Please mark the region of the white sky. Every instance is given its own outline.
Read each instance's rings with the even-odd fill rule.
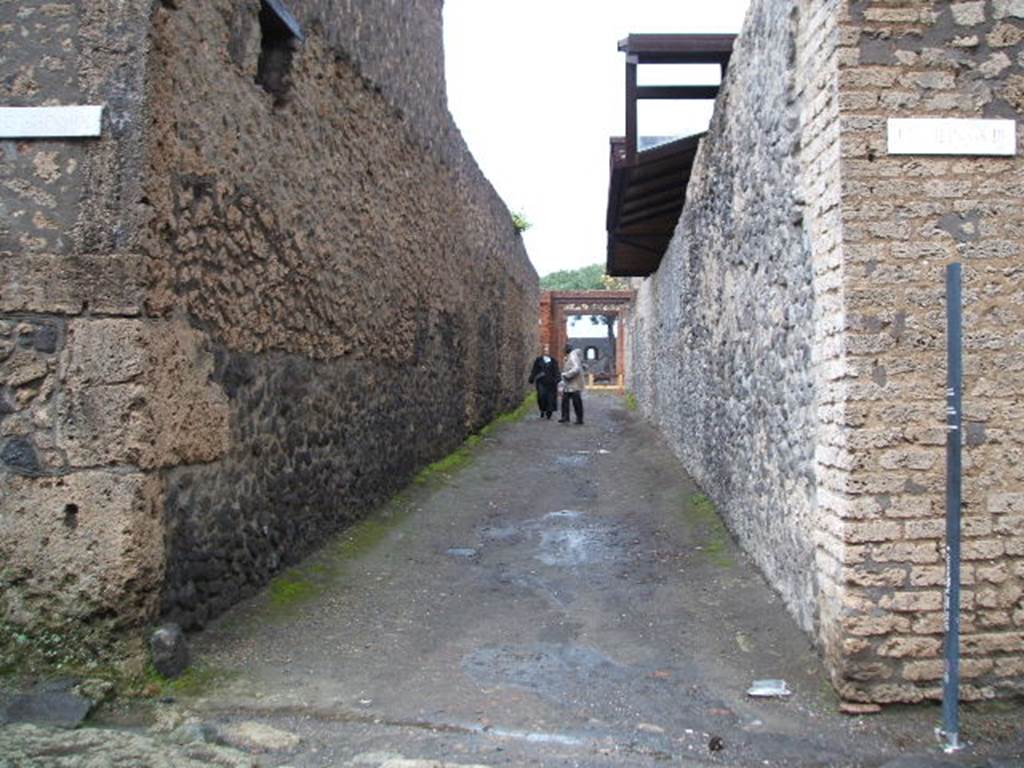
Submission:
[[[605,215],[609,174],[609,137],[624,134],[624,55],[617,51],[617,41],[632,33],[720,33],[740,31],[748,0],[444,0],[446,71],[449,108],[478,164],[511,210],[522,212],[533,226],[523,237],[532,262],[540,275],[606,261]],[[705,130],[710,116],[711,102],[654,102],[640,102],[639,129],[640,135],[687,135]],[[679,68],[662,65],[640,65],[639,83],[669,82],[678,84],[718,82],[716,66]]]

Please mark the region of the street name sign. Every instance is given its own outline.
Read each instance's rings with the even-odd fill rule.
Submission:
[[[78,106],[9,107],[0,107],[0,139],[68,138],[85,137],[97,137],[101,135],[102,105],[82,105]]]
[[[887,124],[888,155],[949,155],[972,156],[1016,156],[1016,121],[1007,119],[916,118],[902,119],[890,118]]]

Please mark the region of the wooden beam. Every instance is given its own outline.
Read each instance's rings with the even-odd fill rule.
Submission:
[[[655,189],[641,197],[637,197],[629,200],[619,206],[620,214],[627,215],[639,209],[654,206],[676,200],[682,200],[685,194],[684,186],[677,181]]]
[[[620,41],[618,47],[620,51],[637,57],[637,62],[642,64],[655,63],[681,64],[694,63],[726,63],[731,55],[736,35],[732,34],[632,34]]]
[[[637,98],[651,100],[679,99],[690,100],[715,100],[719,91],[719,86],[715,85],[708,86],[688,85],[678,86],[638,86],[637,91]]]

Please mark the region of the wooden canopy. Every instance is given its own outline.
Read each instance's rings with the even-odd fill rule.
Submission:
[[[607,274],[617,276],[647,276],[656,270],[671,238],[683,206],[687,184],[702,134],[678,139],[647,149],[638,149],[637,120],[637,99],[715,99],[720,87],[716,85],[637,86],[637,65],[645,64],[718,64],[724,76],[736,35],[632,35],[619,42],[619,50],[626,54],[626,136],[611,138],[610,185],[606,226],[608,234]]]

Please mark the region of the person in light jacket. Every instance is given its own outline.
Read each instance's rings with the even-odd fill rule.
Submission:
[[[583,412],[582,393],[585,388],[585,380],[582,350],[574,349],[571,344],[566,344],[565,349],[566,356],[563,363],[561,376],[562,384],[561,417],[558,423],[569,423],[569,404],[571,400],[577,425],[583,425]]]

